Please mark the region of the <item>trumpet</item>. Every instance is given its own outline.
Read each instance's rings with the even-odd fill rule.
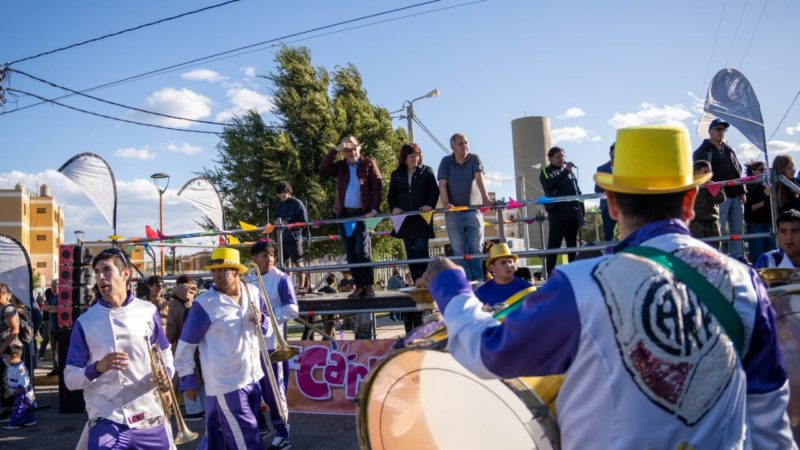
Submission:
[[[278,383],[274,372],[272,366],[271,358],[263,335],[261,329],[261,322],[259,313],[255,303],[250,294],[250,290],[245,283],[243,288],[248,298],[249,306],[249,311],[256,328],[255,333],[259,348],[261,359],[264,364],[269,382],[273,392],[276,397],[276,402],[279,415],[285,424],[288,419],[288,413],[284,407],[283,402],[277,397],[280,393]],[[269,301],[267,298],[266,302],[269,306]],[[268,310],[271,312],[271,308]]]
[[[258,285],[261,293],[264,298],[270,322],[276,336],[276,350],[269,355],[276,362],[288,361],[299,353],[299,349],[296,347],[288,345],[278,324],[273,311],[269,297],[267,293],[261,276],[257,267],[254,267],[254,274],[258,281]]]
[[[145,337],[147,347],[149,352],[151,368],[151,374],[166,420],[169,421],[171,415],[175,416],[177,428],[174,443],[178,445],[195,440],[199,435],[188,428],[181,414],[174,392],[173,384],[167,371],[161,350],[156,344],[150,344],[150,337]]]

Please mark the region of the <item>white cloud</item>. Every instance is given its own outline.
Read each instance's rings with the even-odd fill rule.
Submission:
[[[581,117],[586,115],[585,111],[578,107],[573,107],[568,109],[563,113],[555,117],[558,119],[569,119],[574,118]]]
[[[158,90],[146,99],[146,105],[145,109],[173,116],[196,120],[207,118],[211,115],[211,108],[213,103],[210,99],[187,88],[177,89],[168,87]],[[153,119],[154,116],[147,116],[146,120],[162,125],[179,128],[188,128],[194,124],[190,121],[160,117]],[[144,120],[140,114],[135,114],[139,120]]]
[[[200,147],[191,145],[187,143],[181,143],[180,145],[171,143],[171,144],[166,145],[165,149],[171,152],[182,153],[188,155],[196,155],[204,150]]]
[[[640,125],[656,123],[664,123],[681,124],[686,120],[692,118],[694,114],[681,104],[658,106],[644,102],[639,107],[638,111],[630,113],[615,113],[608,122],[613,128],[621,128]]]
[[[487,188],[495,186],[500,186],[513,180],[514,178],[513,176],[507,175],[499,171],[493,172],[486,172],[484,175],[485,184]]]
[[[147,147],[140,149],[130,147],[128,148],[120,148],[115,151],[115,155],[124,158],[128,159],[151,160],[156,158],[155,154]]]
[[[787,127],[785,130],[788,135],[793,135],[796,133],[800,133],[800,124],[799,122],[796,126],[792,127]]]
[[[221,112],[216,115],[216,121],[221,122],[231,119],[234,115],[240,115],[248,110],[253,109],[262,114],[270,111],[274,108],[274,104],[270,98],[253,90],[245,88],[236,88],[227,90],[226,95],[233,107]]]
[[[594,133],[593,131],[587,130],[581,127],[564,127],[551,130],[551,139],[552,143],[577,142],[587,142],[585,141],[597,142],[602,141],[602,138]]]
[[[771,155],[783,154],[791,152],[800,152],[800,143],[777,140],[768,141],[768,150]],[[738,145],[736,151],[741,160],[745,161],[753,159],[763,159],[762,152],[754,145],[748,142]]]
[[[705,99],[697,96],[691,90],[686,94],[692,99],[691,111],[695,113],[699,116],[704,112]]]
[[[250,66],[246,66],[241,68],[241,70],[247,78],[248,77],[255,77],[256,75],[256,69]]]
[[[205,69],[195,69],[181,74],[181,78],[185,80],[200,81],[207,81],[210,83],[215,83],[219,81],[223,81],[228,79],[228,77],[222,75],[218,72],[214,72],[213,70]]]

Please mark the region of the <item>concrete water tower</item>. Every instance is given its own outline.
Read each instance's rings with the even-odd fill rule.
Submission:
[[[512,132],[515,176],[516,194],[519,199],[532,199],[544,195],[539,179],[539,175],[543,167],[547,165],[547,151],[551,147],[550,134],[550,123],[548,117],[538,116],[518,118],[512,121]],[[523,231],[522,235],[528,238],[526,245],[533,248],[541,249],[545,247],[546,242],[541,241],[539,223],[528,224],[522,223]],[[520,214],[524,217],[533,217],[540,209],[544,211],[544,207],[533,205],[520,210]],[[548,232],[546,220],[544,226],[545,240]]]

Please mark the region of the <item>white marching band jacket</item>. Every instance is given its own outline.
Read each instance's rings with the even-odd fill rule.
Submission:
[[[281,330],[285,330],[285,324],[299,316],[299,309],[291,277],[287,274],[273,266],[269,271],[261,275],[268,298],[276,320]],[[276,348],[276,338],[270,326],[266,335],[268,349],[273,350]],[[258,286],[258,281],[254,275],[250,275],[247,280],[253,285]]]
[[[102,299],[80,316],[73,327],[64,374],[65,386],[71,390],[83,390],[89,420],[105,419],[134,428],[146,428],[159,425],[163,412],[152,379],[148,345],[155,343],[160,348],[168,373],[174,374],[172,353],[161,323],[157,308],[149,302],[134,297],[130,294],[123,307],[113,308]],[[123,370],[110,370],[101,374],[97,370],[96,365],[108,352],[124,352],[128,354],[130,364]]]

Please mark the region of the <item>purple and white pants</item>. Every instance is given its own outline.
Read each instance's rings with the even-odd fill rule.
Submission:
[[[149,428],[133,429],[126,425],[117,423],[106,419],[101,419],[90,427],[88,433],[88,450],[144,450],[167,449],[172,447],[171,429],[164,424]]]
[[[263,445],[261,436],[259,432],[256,416],[260,414],[261,391],[258,383],[253,383],[241,389],[220,395],[206,395],[205,410],[205,417],[206,433],[197,449],[202,450],[208,449],[215,450],[235,450],[262,449]]]

